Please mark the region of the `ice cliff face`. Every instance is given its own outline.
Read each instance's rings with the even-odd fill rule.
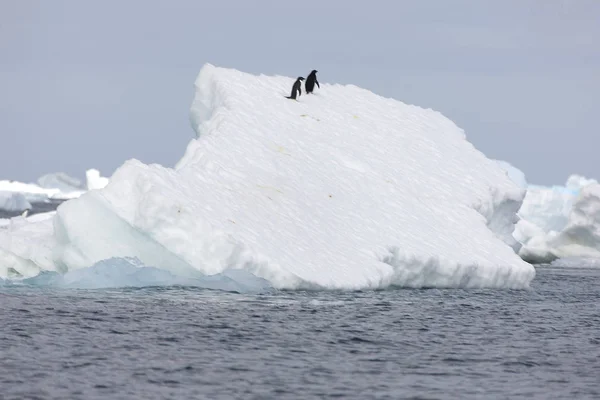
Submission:
[[[537,263],[550,262],[559,258],[584,257],[600,258],[600,185],[595,180],[589,179],[573,174],[568,180],[565,186],[544,187],[531,185],[528,189],[527,194],[519,213],[521,218],[514,233],[516,239],[523,244],[519,254],[526,260]]]
[[[439,113],[385,98],[358,87],[322,84],[314,95],[303,95],[298,101],[286,100],[293,78],[255,76],[206,64],[196,80],[196,93],[191,110],[191,122],[199,137],[191,141],[175,169],[129,161],[116,171],[106,188],[90,192],[60,205],[53,224],[53,267],[60,271],[76,270],[113,257],[131,257],[177,275],[213,275],[234,269],[246,270],[280,288],[315,288],[338,289],[380,288],[392,285],[415,287],[527,287],[534,275],[534,269],[515,254],[512,230],[525,191],[513,183],[496,162],[488,159],[467,142],[461,129]],[[30,263],[22,275],[31,275]],[[13,270],[20,273],[18,263],[13,263]]]

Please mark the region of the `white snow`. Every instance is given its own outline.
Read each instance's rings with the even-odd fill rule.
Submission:
[[[238,269],[264,279],[277,288],[315,288],[338,289],[381,288],[393,285],[416,287],[527,287],[536,272],[514,253],[512,231],[524,193],[494,161],[488,159],[467,141],[462,130],[440,113],[384,98],[358,87],[322,84],[313,96],[303,95],[297,102],[286,99],[293,78],[257,76],[205,64],[196,81],[196,93],[191,110],[191,121],[200,138],[190,141],[185,154],[174,169],[129,160],[113,174],[106,188],[86,193],[59,206],[54,221],[54,233],[40,234],[49,243],[54,239],[53,266],[60,271],[75,271],[114,257],[132,257],[177,276],[214,275]],[[46,270],[45,260],[25,254],[19,256]]]
[[[100,189],[104,188],[108,183],[109,179],[101,176],[99,171],[95,169],[87,169],[86,174],[87,190],[91,190]]]
[[[41,202],[47,199],[66,199],[78,197],[83,193],[83,190],[70,190],[66,192],[61,191],[59,188],[48,188],[32,183],[24,183],[15,181],[1,180],[0,183],[0,191],[5,192],[21,193],[29,202]]]
[[[523,245],[518,253],[526,260],[539,263],[552,261],[558,258],[575,257],[600,257],[600,185],[594,180],[575,175],[571,175],[564,186],[556,186],[548,187],[529,185],[524,201],[519,213],[521,219],[518,223],[514,233],[515,238]]]

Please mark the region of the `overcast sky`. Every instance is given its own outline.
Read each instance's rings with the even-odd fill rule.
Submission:
[[[188,119],[195,77],[205,62],[248,72],[297,76],[318,68],[320,82],[356,84],[382,95],[442,112],[466,131],[467,138],[488,157],[507,160],[524,171],[530,183],[561,184],[573,172],[600,179],[600,132],[596,119],[600,105],[600,0],[433,1],[277,0],[82,1],[0,0],[0,179],[34,181],[42,174],[62,171],[81,179],[87,168],[97,168],[108,176],[128,158],[171,166],[183,155],[187,143],[194,135]]]

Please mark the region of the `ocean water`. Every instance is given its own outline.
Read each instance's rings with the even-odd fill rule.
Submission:
[[[530,291],[405,289],[356,292],[279,292],[257,295],[239,294],[179,287],[101,290],[50,289],[0,286],[0,398],[5,399],[289,399],[328,398],[359,399],[551,399],[600,399],[600,268],[539,268]]]

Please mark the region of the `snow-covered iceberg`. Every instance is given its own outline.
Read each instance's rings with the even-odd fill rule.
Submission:
[[[38,239],[52,247],[52,266],[48,267],[46,255],[35,258],[23,248],[16,252],[9,246],[3,250],[26,263],[23,269],[13,261],[10,272],[31,277],[31,263],[41,270],[54,269],[62,273],[88,267],[107,259],[132,257],[178,276],[213,276],[237,269],[250,273],[277,288],[354,289],[387,287],[393,285],[409,287],[480,287],[525,288],[534,277],[534,268],[515,255],[512,232],[525,191],[513,182],[497,163],[488,159],[467,141],[462,130],[440,113],[379,96],[352,85],[322,85],[317,92],[294,101],[285,98],[293,79],[286,77],[255,76],[205,64],[196,81],[196,93],[191,109],[191,122],[199,137],[190,142],[182,159],[173,169],[129,160],[114,173],[105,189],[90,191],[61,205],[53,219],[53,229]]]
[[[547,187],[530,185],[519,213],[521,219],[518,223],[514,233],[515,238],[522,244],[519,254],[527,261],[538,263],[550,262],[557,259],[572,257],[600,258],[600,184],[595,180],[576,175],[571,175],[564,186],[557,186]]]
[[[108,182],[108,178],[102,177],[97,169],[90,169],[86,171],[86,181],[83,185],[79,180],[64,173],[52,173],[41,176],[36,183],[24,183],[16,181],[4,180],[0,180],[0,218],[4,218],[14,216],[23,213],[26,209],[31,214],[52,211],[61,203],[66,200],[79,197],[88,190],[103,188]]]
[[[24,194],[18,192],[4,191],[0,191],[0,210],[4,211],[8,214],[9,213],[18,213],[31,208],[32,206],[27,199]]]
[[[72,177],[65,173],[60,172],[58,173],[52,173],[44,175],[37,179],[37,184],[41,187],[47,189],[57,189],[57,194],[64,193],[74,193],[83,191],[84,187],[79,179]],[[69,198],[74,196],[68,196]]]

